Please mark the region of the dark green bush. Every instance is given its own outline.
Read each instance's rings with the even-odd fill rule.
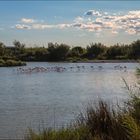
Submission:
[[[6,60],[0,59],[0,67],[5,67],[18,66],[23,66],[27,64],[25,62],[13,60],[9,59],[5,61]]]

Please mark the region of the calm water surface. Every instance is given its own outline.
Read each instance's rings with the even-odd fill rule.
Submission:
[[[99,63],[78,63],[80,64],[72,63],[50,63],[42,62],[38,63],[34,62],[35,63],[29,63],[23,68],[39,66],[40,67],[46,67],[63,66],[68,70],[64,72],[41,72],[29,74],[21,73],[23,74],[17,72],[17,68],[0,68],[0,138],[18,138],[22,136],[25,131],[28,127],[39,128],[39,125],[42,124],[49,127],[57,127],[65,125],[74,119],[78,113],[86,104],[92,100],[96,101],[101,98],[107,101],[112,102],[121,102],[129,97],[126,92],[125,85],[121,77],[125,78],[129,85],[133,85],[136,83],[135,68],[140,65],[136,63]],[[115,70],[114,67],[116,65],[127,66],[127,70]],[[77,66],[85,66],[85,69],[81,68],[78,70]],[[98,66],[102,66],[104,68],[99,70]],[[92,69],[91,66],[94,66],[95,69]],[[71,71],[70,67],[74,67]]]

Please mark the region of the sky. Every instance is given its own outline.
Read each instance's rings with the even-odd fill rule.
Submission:
[[[39,1],[0,1],[0,41],[8,45],[12,45],[13,40],[18,40],[24,43],[28,46],[41,45],[47,45],[48,42],[52,42],[65,43],[74,46],[79,45],[83,47],[93,42],[100,42],[107,45],[112,45],[118,43],[129,43],[135,40],[140,39],[140,1]]]

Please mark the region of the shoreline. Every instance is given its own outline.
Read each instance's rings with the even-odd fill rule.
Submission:
[[[86,62],[82,62],[82,61],[79,63],[138,63],[138,60],[89,60]]]
[[[139,60],[88,60],[86,61],[78,61],[74,62],[68,61],[26,61],[27,63],[30,62],[28,63],[32,62],[36,62],[40,63],[41,62],[54,63],[139,63]]]

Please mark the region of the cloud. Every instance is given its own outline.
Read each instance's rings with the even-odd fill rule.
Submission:
[[[31,23],[35,23],[35,20],[30,18],[22,18],[21,21],[23,23],[27,23],[25,24]]]
[[[42,29],[40,30],[46,29],[53,28],[53,25],[41,24],[33,24],[31,27],[31,29]]]
[[[16,24],[15,27],[17,29],[29,29],[27,30],[31,29],[31,27],[27,25],[21,24]]]
[[[139,10],[135,11],[122,12],[116,13],[99,12],[97,11],[91,10],[87,12],[86,11],[86,15],[92,16],[97,15],[98,17],[91,18],[90,22],[91,21],[93,21],[93,25],[99,25],[101,26],[100,29],[105,30],[110,30],[112,34],[117,33],[121,30],[127,33],[132,35],[133,34],[139,34],[140,32],[140,12]]]
[[[131,35],[136,34],[136,29],[135,31],[132,27],[131,29],[126,30],[126,34],[127,33]]]
[[[84,13],[86,14],[83,15],[90,16],[102,16],[102,14],[98,11],[94,10],[90,10]]]
[[[79,23],[79,22],[83,22],[84,20],[84,18],[79,16],[76,18],[75,18],[74,22]]]
[[[27,25],[23,24],[16,24],[13,28],[19,29],[23,29],[30,30],[30,29],[39,30],[50,29],[57,28],[62,29],[72,27],[72,25],[70,24],[58,24],[54,25],[56,24],[52,25],[48,24],[44,24],[38,23],[40,24],[35,24],[29,25],[25,24]]]
[[[17,29],[23,29],[27,30],[32,29],[36,30],[55,29],[65,29],[74,28],[82,30],[87,30],[85,31],[93,32],[97,33],[103,31],[107,31],[113,34],[118,34],[120,31],[131,35],[138,34],[140,33],[140,10],[131,11],[125,12],[111,13],[103,11],[105,12],[103,12],[95,10],[90,10],[86,12],[85,12],[84,16],[79,16],[69,23],[51,24],[44,23],[38,20],[31,19],[27,18],[22,18],[21,20],[23,24],[16,24],[14,27]]]

